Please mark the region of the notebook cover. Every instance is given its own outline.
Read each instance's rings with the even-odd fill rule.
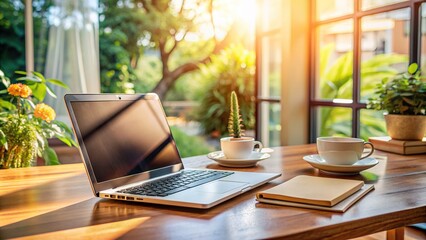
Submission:
[[[370,137],[369,140],[374,146],[376,149],[405,155],[416,154],[426,153],[426,137],[425,139],[424,137],[422,141],[407,141],[391,139],[390,137]]]
[[[333,206],[357,191],[364,185],[364,181],[343,179],[329,178],[309,176],[302,175],[293,178],[279,185],[262,192],[257,193],[257,198],[269,199],[294,202],[310,204],[329,207]]]
[[[336,212],[344,212],[348,209],[355,203],[369,192],[373,190],[374,189],[374,185],[370,184],[365,184],[362,188],[339,203],[331,207],[322,206],[300,203],[292,202],[277,200],[261,198],[257,198],[256,200],[263,203],[264,203],[287,206],[304,208],[320,210]]]

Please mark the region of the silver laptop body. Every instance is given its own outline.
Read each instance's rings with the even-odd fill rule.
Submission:
[[[93,192],[97,196],[103,198],[197,208],[209,208],[240,194],[263,184],[281,175],[280,173],[255,173],[232,171],[223,171],[231,174],[219,179],[162,197],[125,193],[127,189],[188,171],[183,165],[168,125],[162,105],[157,95],[152,93],[144,94],[121,95],[111,94],[68,94],[64,97],[68,112],[80,147],[80,151]],[[202,171],[214,171],[206,169]]]

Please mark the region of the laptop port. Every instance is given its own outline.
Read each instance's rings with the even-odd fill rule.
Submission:
[[[117,199],[123,199],[124,201],[125,197],[126,196],[117,196]]]
[[[104,197],[109,198],[109,195],[104,195]]]
[[[143,201],[143,198],[136,198],[136,200],[141,201]]]
[[[117,195],[110,195],[110,198],[114,198],[115,200],[116,196]]]
[[[136,198],[132,197],[126,197],[127,200],[134,200]]]

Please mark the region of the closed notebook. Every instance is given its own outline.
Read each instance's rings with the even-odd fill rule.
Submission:
[[[278,200],[269,199],[261,198],[257,198],[257,201],[264,203],[294,207],[296,207],[312,209],[328,211],[337,212],[344,212],[360,199],[366,195],[366,194],[374,189],[374,185],[370,184],[365,184],[362,188],[332,207],[322,206],[309,204],[293,202]]]
[[[341,179],[307,176],[302,175],[293,178],[279,185],[265,191],[257,193],[256,198],[269,199],[293,202],[309,204],[330,207],[335,205],[359,190],[364,185],[364,181]]]

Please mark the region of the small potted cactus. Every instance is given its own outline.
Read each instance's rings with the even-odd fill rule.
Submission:
[[[231,137],[225,137],[220,139],[222,150],[226,158],[231,159],[246,159],[250,157],[254,150],[255,145],[259,146],[259,152],[263,146],[261,142],[255,140],[251,137],[244,137],[244,132],[242,120],[240,113],[237,95],[233,90],[231,94],[230,105],[230,115],[228,123],[228,130]]]
[[[238,139],[244,136],[243,129],[242,119],[240,113],[237,95],[236,95],[235,91],[232,91],[231,95],[230,106],[230,115],[228,123],[228,130],[231,137]]]

